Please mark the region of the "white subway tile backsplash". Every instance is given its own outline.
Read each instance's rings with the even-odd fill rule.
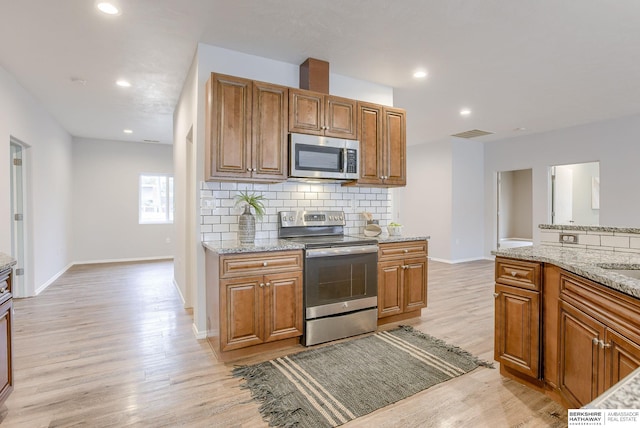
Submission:
[[[540,239],[541,243],[559,243],[559,237],[560,233],[558,232],[552,232],[542,231],[540,234]]]
[[[640,238],[637,234],[636,237],[631,237],[630,240],[630,248],[639,249],[640,249]]]
[[[584,244],[588,246],[600,246],[601,244],[601,240],[600,235],[579,234],[578,241],[580,244]]]
[[[601,236],[601,246],[608,247],[617,247],[630,248],[630,237],[614,236]]]
[[[272,184],[219,182],[201,182],[201,206],[207,199],[209,204],[201,209],[201,235],[203,240],[237,239],[238,217],[244,208],[235,206],[235,196],[241,191],[255,192],[265,197],[266,216],[256,223],[256,239],[277,238],[278,217],[276,212],[286,210],[305,209],[310,211],[325,209],[346,211],[345,233],[352,234],[362,233],[365,221],[361,215],[363,211],[371,212],[383,227],[392,219],[390,190],[383,188],[345,187],[338,184],[313,184],[290,182]],[[210,203],[211,198],[215,199],[212,207]]]

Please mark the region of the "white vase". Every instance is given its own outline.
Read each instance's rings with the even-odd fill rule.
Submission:
[[[245,204],[245,210],[239,217],[238,235],[238,239],[241,244],[250,244],[254,243],[255,239],[255,219],[250,210],[250,206]]]

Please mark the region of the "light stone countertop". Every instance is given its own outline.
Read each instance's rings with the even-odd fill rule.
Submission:
[[[538,262],[550,263],[568,271],[592,280],[605,286],[640,299],[640,280],[605,269],[640,269],[640,254],[615,252],[609,252],[587,249],[576,249],[564,247],[546,246],[529,246],[495,251],[491,253],[498,256]]]
[[[626,377],[614,385],[604,393],[586,406],[584,408],[599,409],[640,409],[640,367]]]
[[[8,255],[0,252],[0,271],[3,271],[8,268],[16,264],[18,262],[17,261]]]
[[[429,240],[431,236],[393,236],[386,234],[382,234],[377,236],[371,237],[363,235],[355,235],[361,238],[376,239],[380,243],[385,243],[406,242],[424,240]]]
[[[640,228],[622,227],[598,226],[570,225],[563,225],[541,224],[537,227],[542,230],[564,230],[592,232],[604,232],[623,233],[640,234]]]
[[[238,241],[233,240],[225,241],[206,241],[202,242],[203,246],[208,250],[221,254],[234,254],[260,252],[282,251],[291,250],[299,250],[304,248],[303,245],[286,240],[280,239],[266,239],[264,240],[257,240],[252,244],[242,244]]]

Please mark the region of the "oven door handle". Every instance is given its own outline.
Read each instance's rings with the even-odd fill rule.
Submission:
[[[331,257],[333,256],[352,255],[373,253],[377,253],[378,249],[378,245],[365,245],[363,246],[337,247],[314,249],[309,249],[305,250],[305,258]]]

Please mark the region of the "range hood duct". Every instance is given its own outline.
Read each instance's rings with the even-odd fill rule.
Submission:
[[[300,72],[299,85],[300,89],[304,89],[322,93],[329,94],[329,62],[312,58],[309,58],[300,65]]]

